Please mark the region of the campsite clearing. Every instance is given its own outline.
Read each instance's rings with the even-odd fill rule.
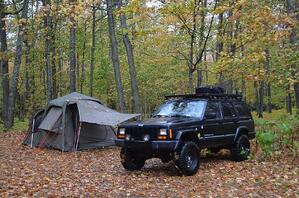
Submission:
[[[41,149],[30,149],[29,147],[21,145],[25,132],[0,133],[0,197],[18,197],[23,196],[34,197],[49,196],[47,197],[73,196],[116,197],[139,196],[152,197],[190,197],[199,196],[206,197],[210,196],[215,197],[223,197],[227,195],[226,197],[299,197],[299,174],[298,159],[295,161],[285,159],[260,162],[253,160],[237,163],[230,160],[228,155],[224,153],[215,156],[203,158],[200,169],[197,174],[191,177],[185,177],[177,175],[171,163],[164,164],[155,159],[147,161],[145,166],[141,171],[131,172],[126,171],[121,165],[119,155],[119,149],[115,147],[104,149],[98,149],[75,152],[63,152],[55,150]]]

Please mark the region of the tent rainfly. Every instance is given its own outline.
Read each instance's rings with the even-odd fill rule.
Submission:
[[[92,148],[100,148],[114,144],[115,134],[113,128],[119,124],[132,118],[139,116],[139,114],[125,114],[117,112],[105,106],[97,99],[74,92],[70,94],[50,101],[46,107],[35,114],[32,119],[26,136],[23,143],[32,147],[42,147],[58,149],[64,151],[73,151]]]

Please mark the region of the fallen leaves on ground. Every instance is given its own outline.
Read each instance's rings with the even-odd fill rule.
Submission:
[[[75,152],[61,152],[56,150],[34,149],[21,145],[25,133],[16,132],[0,133],[0,197],[42,197],[58,197],[62,196],[83,197],[201,197],[299,197],[299,176],[298,160],[285,159],[260,162],[254,159],[238,163],[231,161],[228,154],[224,152],[210,157],[203,157],[200,169],[196,175],[187,177],[178,175],[172,162],[164,164],[158,159],[152,159],[147,161],[145,166],[141,171],[129,172],[122,167],[119,156],[119,148],[115,147]]]

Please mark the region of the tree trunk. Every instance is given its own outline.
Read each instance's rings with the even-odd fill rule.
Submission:
[[[246,103],[246,86],[244,76],[242,73],[241,86],[241,90],[243,97],[243,98]]]
[[[256,80],[254,80],[254,93],[255,97],[254,101],[254,105],[257,113],[259,112],[259,97],[258,84]]]
[[[142,113],[142,109],[139,91],[137,82],[136,78],[135,63],[134,59],[133,48],[127,32],[128,30],[127,22],[126,21],[126,17],[124,13],[121,13],[120,16],[121,27],[123,30],[122,37],[124,45],[126,49],[127,58],[129,67],[130,78],[131,82],[132,95],[133,99],[133,112],[136,113]],[[119,0],[120,5],[119,6],[121,9],[122,5],[122,0]]]
[[[75,24],[74,13],[71,13],[70,18],[70,25],[71,23],[70,31],[70,38],[69,42],[70,52],[70,59],[69,57],[70,63],[70,92],[75,92],[76,90],[76,33]],[[74,10],[74,1],[72,0],[70,0],[70,5]]]
[[[46,15],[44,18],[44,26],[46,33],[45,38],[45,50],[44,54],[45,58],[45,62],[46,74],[45,73],[46,79],[46,87],[47,99],[48,101],[52,99],[52,80],[51,61],[50,56],[51,44],[52,44],[51,40],[51,36],[52,18],[50,15],[49,11],[48,9]],[[48,0],[44,0],[43,2],[43,6],[46,7],[50,5],[50,1]]]
[[[267,107],[268,113],[271,113],[272,112],[271,95],[271,87],[269,78],[270,76],[270,71],[271,73],[270,68],[271,70],[270,65],[270,54],[268,49],[266,49],[264,50],[265,54],[265,58],[266,58],[265,62],[265,66],[267,82],[266,86],[267,96]]]
[[[59,75],[58,90],[59,96],[62,96],[62,74],[63,60],[61,48],[59,48],[58,51],[58,71]]]
[[[264,81],[263,79],[260,83],[259,98],[258,116],[259,118],[263,118],[263,114],[264,100]]]
[[[14,122],[15,98],[16,100],[17,89],[19,77],[19,73],[21,62],[22,55],[22,51],[24,36],[23,32],[24,28],[23,24],[19,26],[17,39],[16,46],[15,59],[14,64],[12,77],[10,83],[9,102],[8,112],[8,116],[6,121],[5,124],[5,128],[8,129],[12,127]],[[21,15],[22,20],[27,18],[28,6],[29,0],[24,0],[23,2],[22,17]]]
[[[77,56],[76,61],[76,79],[78,79],[77,82],[77,86],[79,89],[80,85],[80,58],[79,51],[76,52],[76,58]]]
[[[57,74],[56,69],[56,53],[55,38],[56,26],[56,22],[53,27],[52,25],[51,40],[52,38],[52,66],[51,64],[52,70],[52,98],[57,98],[57,81],[56,72]]]
[[[83,94],[83,84],[85,80],[85,61],[86,45],[86,41],[87,25],[85,20],[84,25],[84,38],[83,45],[82,60],[81,72],[80,87],[80,93]]]
[[[204,57],[205,69],[204,67],[205,71],[205,84],[208,85],[209,83],[209,74],[208,70],[207,57],[207,53],[205,49],[204,53]]]
[[[93,86],[94,70],[94,61],[95,45],[95,34],[96,18],[96,6],[93,6],[92,9],[92,40],[91,53],[90,70],[90,74],[89,91],[89,95],[92,96],[93,96]]]
[[[3,101],[2,105],[3,111],[2,116],[1,114],[3,120],[6,120],[8,114],[8,110],[9,90],[9,74],[8,59],[5,55],[5,57],[1,59],[1,65],[2,83],[2,87]],[[4,0],[1,0],[0,3],[0,40],[1,46],[0,50],[2,54],[6,54],[7,52],[7,37],[6,28],[5,15],[5,11]]]
[[[25,111],[26,111],[28,104],[27,106],[28,97],[29,99],[30,89],[30,81],[29,77],[30,79],[29,71],[30,61],[31,63],[30,58],[30,46],[26,45],[25,54],[25,69],[24,86],[24,99],[23,103],[25,104]]]
[[[222,28],[223,24],[223,13],[219,14],[218,18],[219,22],[218,27],[217,39],[216,46],[216,63],[219,60],[221,52],[223,51],[223,43],[222,39],[223,35],[223,29],[222,31],[223,27]],[[223,73],[221,70],[219,73],[219,77],[218,82],[219,80],[219,86],[224,87],[225,87],[224,84],[224,78]]]
[[[107,18],[108,22],[109,34],[111,50],[111,55],[114,71],[116,84],[118,95],[119,108],[121,112],[125,112],[125,102],[121,77],[120,67],[119,60],[118,47],[118,43],[116,37],[115,26],[115,22],[113,13],[112,0],[106,0],[107,10]]]
[[[272,113],[272,109],[271,94],[271,83],[268,83],[267,86],[267,98],[268,102],[267,105],[267,109],[268,113]]]
[[[292,100],[290,88],[290,86],[288,83],[287,90],[286,103],[286,107],[287,113],[291,114],[292,116]]]
[[[196,28],[197,30],[196,21],[196,14],[197,16],[196,10],[196,6],[195,4],[192,13],[192,30],[191,28],[189,35],[190,33],[190,44],[189,51],[188,70],[189,71],[188,75],[189,85],[189,89],[190,93],[192,93],[194,92],[193,79],[193,73],[195,68],[194,67],[194,47],[196,39]]]
[[[202,81],[203,78],[202,69],[197,69],[197,76],[198,76],[197,80],[198,78],[197,83],[197,87],[200,87],[202,85],[203,79]]]
[[[233,92],[233,79],[232,81],[231,79],[227,81],[227,87],[226,85],[227,89],[227,94],[232,94]]]

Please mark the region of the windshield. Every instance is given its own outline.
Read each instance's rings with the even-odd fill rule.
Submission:
[[[176,100],[178,101],[169,101],[164,104],[160,106],[156,112],[154,112],[153,117],[187,117],[202,118],[206,102],[207,101],[196,100],[182,101]]]

